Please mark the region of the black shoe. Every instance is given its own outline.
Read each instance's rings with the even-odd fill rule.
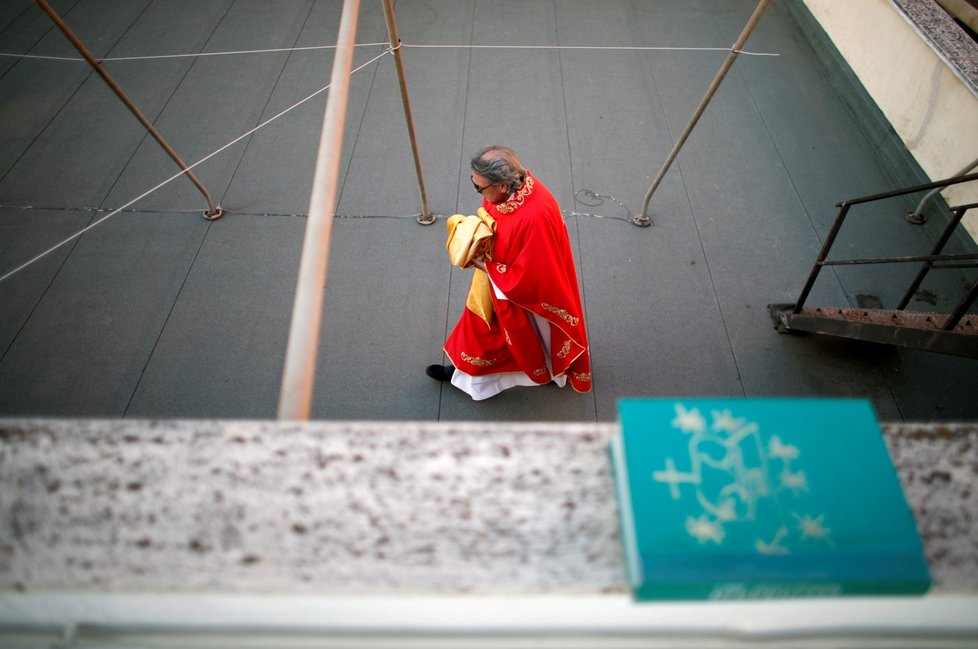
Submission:
[[[453,375],[455,368],[451,365],[442,366],[444,365],[433,364],[426,367],[425,372],[428,376],[438,381],[450,381]]]

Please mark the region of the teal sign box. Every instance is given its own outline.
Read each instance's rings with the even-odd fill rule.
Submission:
[[[728,599],[854,595],[912,595],[927,591],[930,579],[922,544],[870,403],[856,399],[691,399],[627,399],[619,402],[620,432],[610,447],[629,580],[636,599]]]

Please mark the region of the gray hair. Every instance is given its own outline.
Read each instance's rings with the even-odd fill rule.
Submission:
[[[507,147],[496,145],[489,145],[477,153],[471,160],[471,170],[487,179],[493,184],[507,184],[510,192],[516,192],[523,184],[526,177],[526,171],[516,153]]]

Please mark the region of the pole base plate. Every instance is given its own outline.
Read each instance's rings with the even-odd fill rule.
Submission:
[[[639,227],[647,227],[651,226],[652,222],[650,217],[644,214],[635,214],[631,220],[633,224]]]

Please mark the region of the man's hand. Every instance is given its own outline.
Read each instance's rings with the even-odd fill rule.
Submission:
[[[480,259],[477,259],[472,262],[475,267],[483,271],[484,272],[486,272],[486,265],[484,261]]]

